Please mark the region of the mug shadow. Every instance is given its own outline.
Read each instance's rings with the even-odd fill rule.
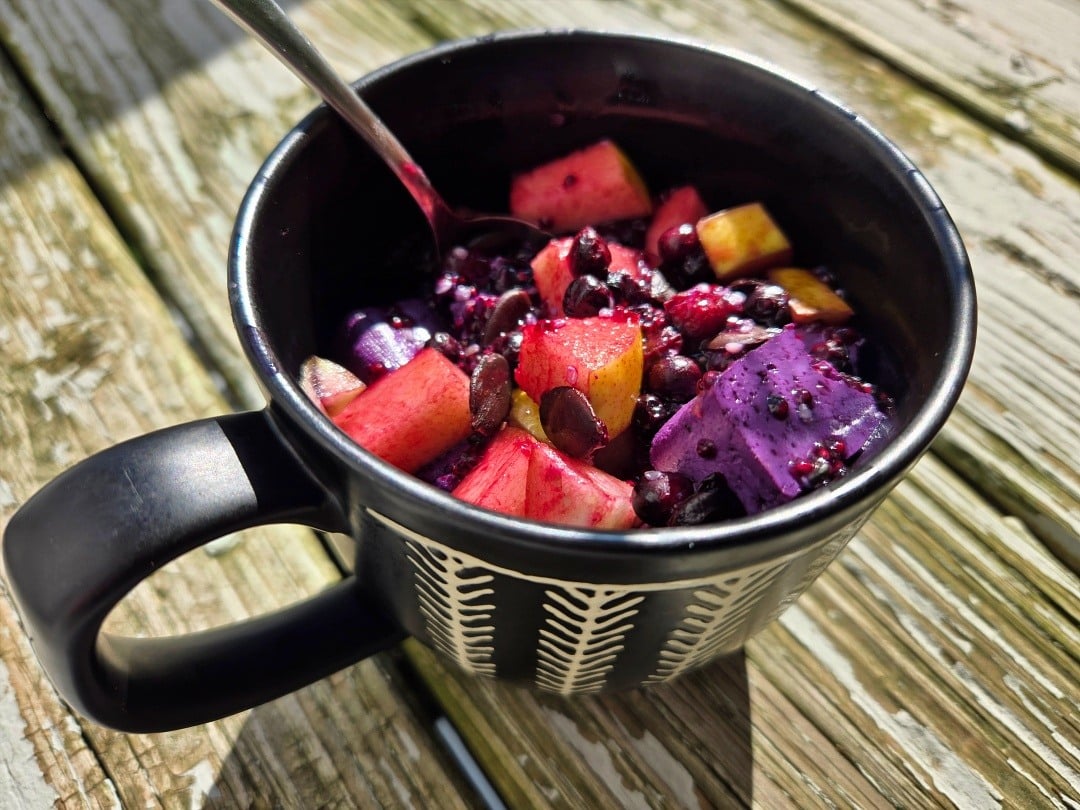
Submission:
[[[623,744],[636,753],[641,766],[650,769],[648,783],[664,789],[668,800],[674,798],[680,806],[733,808],[753,806],[752,710],[745,654],[740,650],[666,684],[598,698],[599,705],[619,721],[626,723],[627,738]]]
[[[567,797],[602,796],[607,806],[626,806],[630,801],[658,807],[750,807],[753,803],[752,715],[745,657],[741,650],[668,684],[585,698],[565,698],[539,693],[522,686],[478,679],[446,668],[427,654],[405,660],[392,652],[387,661],[393,669],[433,665],[432,671],[395,678],[395,687],[410,689],[407,701],[414,714],[387,725],[365,724],[363,717],[341,715],[339,705],[369,702],[356,694],[372,687],[357,671],[373,662],[366,662],[277,701],[256,708],[248,714],[215,781],[203,791],[204,807],[289,807],[291,801],[317,801],[320,806],[451,806],[447,797],[454,793],[468,806],[483,808],[567,806]],[[407,790],[373,768],[386,769],[385,761],[407,757],[400,740],[414,733],[417,723],[426,734],[417,757],[415,736]],[[464,723],[453,724],[421,682],[432,676],[449,680],[450,692],[464,698],[446,711],[461,714]]]

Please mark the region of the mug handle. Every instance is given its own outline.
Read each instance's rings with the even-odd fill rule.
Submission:
[[[329,531],[343,531],[346,523],[340,504],[316,482],[278,433],[266,411],[254,411],[191,422],[138,437],[91,456],[48,483],[13,515],[3,537],[3,555],[8,582],[37,656],[59,693],[79,712],[104,725],[132,733],[169,730],[211,721],[274,699],[397,643],[407,634],[364,598],[352,577],[300,602],[249,620],[191,634],[159,638],[129,638],[100,632],[108,612],[137,584],[173,558],[233,531],[271,523],[301,523]]]

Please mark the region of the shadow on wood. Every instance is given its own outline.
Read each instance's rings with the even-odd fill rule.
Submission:
[[[378,700],[347,670],[295,694],[253,710],[247,716],[215,781],[199,790],[207,807],[258,806],[264,801],[303,804],[399,807],[449,807],[466,806],[552,808],[669,806],[674,796],[680,806],[750,807],[753,802],[753,762],[749,690],[744,656],[739,652],[670,684],[598,697],[566,699],[507,684],[472,678],[432,664],[423,677],[438,669],[440,682],[435,689],[451,717],[429,716],[434,732],[448,746],[442,754],[410,747],[393,724],[375,723],[358,711]],[[322,702],[326,725],[311,723],[317,713],[301,705]],[[280,753],[271,763],[259,756],[268,743]],[[473,767],[490,783],[478,788]],[[438,705],[420,699],[420,714]]]
[[[446,713],[490,781],[510,807],[666,807],[674,795],[681,805],[735,807],[751,805],[753,768],[750,696],[745,658],[741,651],[667,684],[591,697],[563,698],[516,685],[468,677],[450,668],[434,653],[412,640],[403,645],[411,663]]]

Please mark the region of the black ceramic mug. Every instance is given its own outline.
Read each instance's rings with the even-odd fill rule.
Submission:
[[[379,70],[356,84],[455,206],[504,211],[511,174],[607,136],[623,146],[655,189],[694,182],[713,207],[763,200],[807,261],[825,263],[836,273],[863,321],[895,361],[879,368],[897,399],[894,438],[838,483],[761,514],[705,526],[610,532],[561,527],[504,516],[468,505],[382,462],[352,442],[311,403],[297,384],[300,365],[310,354],[327,354],[335,327],[349,308],[390,302],[423,285],[424,261],[401,248],[424,229],[417,210],[387,171],[335,116],[321,107],[290,132],[261,168],[240,209],[229,261],[229,288],[237,331],[269,402],[265,410],[194,422],[144,436],[99,453],[56,478],[16,512],[3,538],[7,576],[37,653],[56,688],[80,711],[105,725],[136,731],[168,729],[213,719],[276,697],[413,634],[469,672],[530,682],[541,689],[571,695],[662,682],[736,649],[793,601],[838,553],[929,444],[955,404],[969,367],[975,332],[975,297],[968,260],[952,221],[922,174],[877,131],[842,105],[754,60],[694,44],[636,36],[567,31],[509,34],[444,45]],[[121,638],[100,632],[106,614],[132,587],[171,559],[226,533],[272,522],[303,523],[356,538],[355,575],[305,602],[238,625],[164,640]]]

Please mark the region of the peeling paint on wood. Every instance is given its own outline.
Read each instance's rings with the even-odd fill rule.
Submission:
[[[956,414],[928,456],[864,530],[835,566],[780,621],[752,641],[743,658],[690,673],[672,687],[570,702],[546,701],[515,687],[465,678],[408,643],[408,656],[511,806],[988,806],[1042,803],[1077,808],[1076,775],[1080,773],[1080,719],[1074,706],[1080,613],[1076,575],[1045,551],[1078,539],[1080,424],[1074,406],[1080,384],[1080,192],[1076,182],[1025,147],[1046,133],[1064,81],[1028,88],[1031,106],[1003,110],[1000,129],[976,121],[866,51],[875,49],[857,30],[834,32],[788,9],[795,2],[843,12],[865,29],[864,9],[901,10],[894,39],[903,45],[905,70],[975,82],[986,96],[1013,102],[1016,91],[989,74],[955,73],[947,52],[927,52],[917,19],[938,26],[926,38],[983,37],[987,25],[1000,27],[992,52],[1005,54],[1016,42],[997,18],[1004,5],[875,0],[309,0],[289,8],[347,76],[355,76],[439,39],[511,27],[589,25],[674,32],[757,53],[839,95],[885,131],[927,171],[969,244],[980,289],[980,340],[972,377]],[[248,404],[260,404],[232,335],[224,288],[224,259],[235,206],[259,162],[314,97],[203,0],[15,0],[0,4],[0,37],[80,164],[63,157],[13,79],[0,80],[0,510],[5,512],[75,458],[138,431],[224,408],[207,371],[174,329],[169,309],[148,285],[121,233],[211,354],[218,371]],[[466,805],[468,794],[410,710],[401,685],[378,659],[257,710],[176,735],[123,736],[78,721],[59,704],[37,669],[7,600],[0,597],[3,664],[44,785],[69,806]],[[165,571],[136,594],[114,621],[137,632],[162,633],[261,612],[269,599],[298,597],[337,575],[311,536],[273,531]],[[1038,84],[1052,68],[1031,53],[1007,69]]]
[[[24,736],[26,724],[12,688],[6,664],[0,659],[0,761],[5,765],[0,770],[0,793],[6,806],[14,808],[42,808],[56,803],[60,797],[52,786],[45,781],[32,744]]]
[[[849,661],[796,605],[780,617],[781,624],[809,650],[845,689],[854,706],[866,713],[869,719],[906,751],[912,767],[924,772],[919,776],[928,790],[931,786],[942,793],[958,807],[976,810],[980,808],[1001,807],[1003,797],[975,772],[929,728],[919,722],[905,710],[890,711],[882,705],[864,688]]]

